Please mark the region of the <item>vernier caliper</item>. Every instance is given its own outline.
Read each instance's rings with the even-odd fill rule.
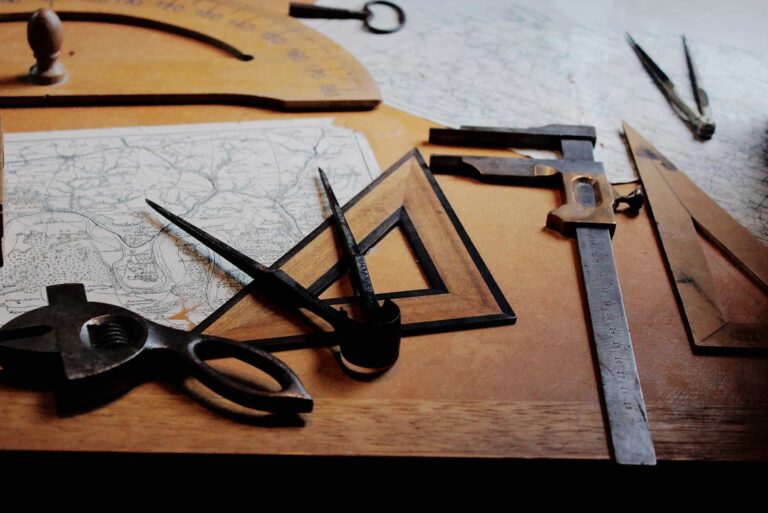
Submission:
[[[593,161],[593,149],[596,139],[595,128],[588,126],[548,125],[529,129],[466,127],[459,129],[430,129],[430,143],[468,146],[532,148],[560,151],[563,158],[550,160],[538,159],[432,155],[430,165],[433,172],[465,175],[488,181],[557,186],[564,190],[565,203],[548,214],[546,226],[577,240],[583,277],[614,457],[619,464],[655,464],[656,460],[611,244],[611,237],[615,227],[613,191],[601,163]]]

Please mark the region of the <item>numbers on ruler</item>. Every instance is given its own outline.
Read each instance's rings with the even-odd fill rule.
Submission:
[[[173,0],[158,0],[155,5],[159,8],[166,11],[173,12],[180,12],[184,10],[185,6]]]
[[[220,13],[214,12],[211,10],[195,10],[195,15],[201,18],[213,21],[219,21],[222,19],[222,15]]]
[[[618,397],[622,407],[629,412],[639,407],[634,399],[633,391],[636,387],[631,386],[632,376],[627,373],[628,366],[632,364],[625,359],[626,355],[632,353],[631,342],[629,346],[625,345],[621,337],[617,336],[619,332],[627,329],[617,325],[617,321],[621,322],[623,306],[620,299],[613,296],[613,291],[617,289],[615,281],[616,272],[613,263],[613,256],[610,246],[606,247],[595,232],[588,231],[588,245],[591,261],[595,263],[593,271],[601,285],[598,290],[599,296],[597,303],[599,310],[598,315],[603,322],[603,331],[605,346],[613,363],[611,373],[612,380],[615,384]],[[639,408],[641,414],[645,417],[644,411]]]
[[[230,19],[229,24],[234,27],[243,31],[252,33],[257,31],[257,27],[254,24],[247,21],[246,20]]]

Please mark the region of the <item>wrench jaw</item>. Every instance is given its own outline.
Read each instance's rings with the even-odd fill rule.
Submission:
[[[138,385],[145,382],[134,361],[128,364],[90,377],[77,379],[63,379],[54,386],[53,391],[57,412],[60,417],[68,417],[90,412],[113,401],[126,394]]]
[[[22,314],[5,325],[0,332],[0,377],[10,384],[33,388],[53,389],[59,414],[65,416],[90,410],[114,399],[127,392],[140,382],[138,355],[146,342],[146,329],[131,311],[115,306],[87,301],[83,284],[65,284],[46,287],[49,305]]]
[[[11,328],[6,325],[0,331],[0,382],[13,386],[36,389],[48,389],[65,379],[56,339],[55,332],[48,326],[40,325],[27,328]]]
[[[34,326],[27,328],[13,328],[6,325],[0,332],[0,381],[11,386],[35,390],[53,390],[58,414],[63,417],[90,411],[109,402],[126,393],[141,382],[135,365],[125,365],[103,372],[98,372],[86,377],[71,379],[67,375],[55,332],[50,326]],[[11,323],[25,322],[22,315]]]
[[[141,358],[137,358],[147,341],[147,330],[145,322],[127,309],[102,303],[88,302],[82,284],[48,287],[47,291],[50,303],[49,308],[55,309],[57,323],[58,344],[65,378],[55,389],[55,401],[60,416],[69,416],[87,412],[108,403],[125,394],[143,381]]]

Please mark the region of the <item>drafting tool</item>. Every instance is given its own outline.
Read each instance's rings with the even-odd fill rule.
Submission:
[[[693,183],[688,177],[634,130],[630,125],[624,122],[624,129],[631,152],[648,197],[655,223],[685,321],[688,327],[691,340],[695,348],[713,350],[745,350],[768,349],[768,324],[747,324],[731,322],[721,304],[718,291],[698,239],[697,229],[720,249],[765,292],[768,292],[768,249]]]
[[[348,19],[354,19],[361,20],[365,28],[369,31],[375,34],[387,34],[399,31],[405,24],[406,20],[406,16],[404,12],[399,6],[392,2],[386,1],[376,0],[365,3],[362,9],[359,11],[300,3],[291,3],[289,7],[289,15],[296,18]],[[397,24],[390,28],[384,28],[373,25],[374,13],[370,8],[377,5],[384,6],[392,9],[397,17]]]
[[[344,359],[356,366],[372,370],[387,369],[394,364],[399,354],[400,340],[400,313],[398,307],[389,299],[379,306],[369,279],[361,276],[365,258],[356,249],[356,258],[352,273],[360,284],[356,289],[363,292],[360,297],[364,312],[363,321],[350,318],[346,311],[336,309],[319,299],[283,271],[270,269],[151,201],[146,200],[151,207],[166,218],[252,278],[256,288],[284,308],[298,312],[305,309],[315,314],[331,325],[336,335],[335,345],[339,346]],[[336,199],[329,196],[332,206]],[[347,227],[348,236],[352,237]],[[335,225],[340,226],[337,219]]]
[[[405,336],[514,324],[515,315],[441,190],[418,152],[412,149],[345,206],[343,210],[362,254],[366,254],[397,231],[403,235],[427,283],[427,287],[376,294],[379,300],[390,299],[399,307],[402,317],[401,334]],[[276,314],[269,304],[269,298],[260,297],[257,284],[249,284],[243,291],[197,327],[196,331],[247,341],[255,347],[275,351],[334,345],[330,327],[320,323],[314,327],[304,326]],[[347,269],[330,219],[320,226],[270,268],[286,272],[315,296],[319,296],[343,276]],[[359,302],[355,297],[326,298],[322,302],[355,310]]]
[[[373,287],[364,254],[361,252],[342,210],[324,172],[320,168],[319,172],[325,195],[331,209],[333,222],[350,274],[353,287],[358,295],[365,331],[358,329],[360,339],[341,344],[341,353],[350,363],[365,362],[364,367],[376,370],[388,368],[394,364],[399,354],[401,321],[400,310],[391,299],[385,299],[383,305],[379,304]],[[382,347],[381,354],[371,359],[369,346]]]
[[[601,163],[594,161],[592,149],[596,139],[594,128],[585,126],[550,125],[531,129],[495,129],[482,127],[465,127],[461,129],[430,129],[430,143],[460,145],[487,145],[507,147],[524,147],[561,151],[563,158],[558,160],[432,155],[429,167],[436,172],[464,175],[480,179],[524,184],[529,183],[563,187],[565,204],[549,213],[546,223],[549,228],[576,238],[595,345],[614,456],[619,464],[655,464],[656,459],[613,255],[611,236],[615,226],[612,190]]]
[[[0,362],[5,376],[25,383],[54,386],[61,413],[71,413],[89,409],[122,395],[134,386],[152,376],[168,377],[179,371],[182,376],[192,376],[216,393],[242,406],[276,413],[298,413],[311,411],[314,403],[300,381],[290,368],[269,353],[226,339],[191,333],[163,326],[147,320],[124,308],[102,303],[88,302],[83,284],[64,284],[47,287],[48,305],[18,316],[0,329]],[[271,391],[258,384],[230,376],[211,367],[205,361],[218,358],[234,358],[260,370],[274,379],[280,386],[280,391]]]
[[[680,96],[674,83],[638,44],[634,40],[628,33],[627,40],[642,64],[657,86],[681,119],[689,125],[700,139],[706,140],[711,138],[716,130],[710,107],[708,96],[701,84],[701,79],[690,52],[685,37],[682,38],[690,80],[698,110],[698,113],[686,103]]]
[[[230,103],[290,110],[322,110],[371,109],[381,101],[378,88],[364,68],[350,55],[325,37],[273,8],[242,3],[236,0],[164,0],[155,2],[66,0],[53,0],[42,5],[38,0],[19,0],[12,2],[0,2],[0,41],[5,53],[0,65],[0,107],[15,107],[58,105],[121,105],[154,104]],[[33,59],[24,31],[31,16],[40,7],[52,8],[63,22],[63,35],[48,13],[31,25],[39,58]],[[41,64],[40,57],[66,69],[66,81],[59,73],[53,81],[28,78],[29,66]],[[92,24],[110,24],[115,46],[108,48],[89,45]],[[143,30],[147,33],[128,48],[120,43],[122,30]],[[171,50],[158,52],[154,46],[172,36],[175,41]],[[62,52],[56,60],[51,58],[60,46]]]

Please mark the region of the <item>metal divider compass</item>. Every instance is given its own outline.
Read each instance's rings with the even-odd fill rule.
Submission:
[[[280,360],[267,351],[232,340],[162,326],[121,307],[88,301],[83,284],[64,284],[47,287],[49,304],[18,316],[0,329],[0,367],[5,375],[24,383],[54,387],[60,412],[67,414],[88,410],[118,397],[143,381],[177,375],[194,377],[216,393],[244,407],[276,413],[302,413],[312,411],[313,401],[294,372]],[[339,346],[343,362],[354,372],[381,373],[393,366],[399,355],[401,332],[400,308],[388,298],[379,306],[365,262],[325,174],[320,170],[321,179],[330,206],[342,249],[350,269],[354,286],[359,295],[363,319],[358,320],[324,302],[284,272],[266,267],[149,200],[148,205],[253,278],[258,287],[280,306],[295,310],[306,309],[329,323],[336,333],[330,344]],[[205,362],[219,358],[234,358],[262,371],[274,379],[281,387],[277,392],[219,371]]]
[[[675,85],[668,76],[634,40],[630,35],[626,34],[627,41],[635,52],[644,68],[680,118],[688,124],[698,138],[702,140],[711,139],[714,134],[716,126],[713,118],[707,93],[702,87],[700,75],[691,55],[686,38],[682,38],[688,72],[698,112],[686,103],[679,94]]]
[[[324,302],[282,270],[269,268],[245,255],[153,202],[146,200],[149,205],[166,218],[252,278],[257,288],[265,293],[279,305],[289,310],[298,311],[303,309],[313,313],[331,325],[336,335],[334,342],[339,346],[341,355],[345,362],[374,373],[386,370],[395,363],[399,355],[401,332],[401,320],[399,307],[389,299],[379,306],[365,262],[365,258],[360,251],[324,173],[320,170],[321,180],[332,211],[334,223],[346,259],[349,264],[353,285],[358,295],[364,319],[358,320],[350,317],[346,311],[337,309]]]

